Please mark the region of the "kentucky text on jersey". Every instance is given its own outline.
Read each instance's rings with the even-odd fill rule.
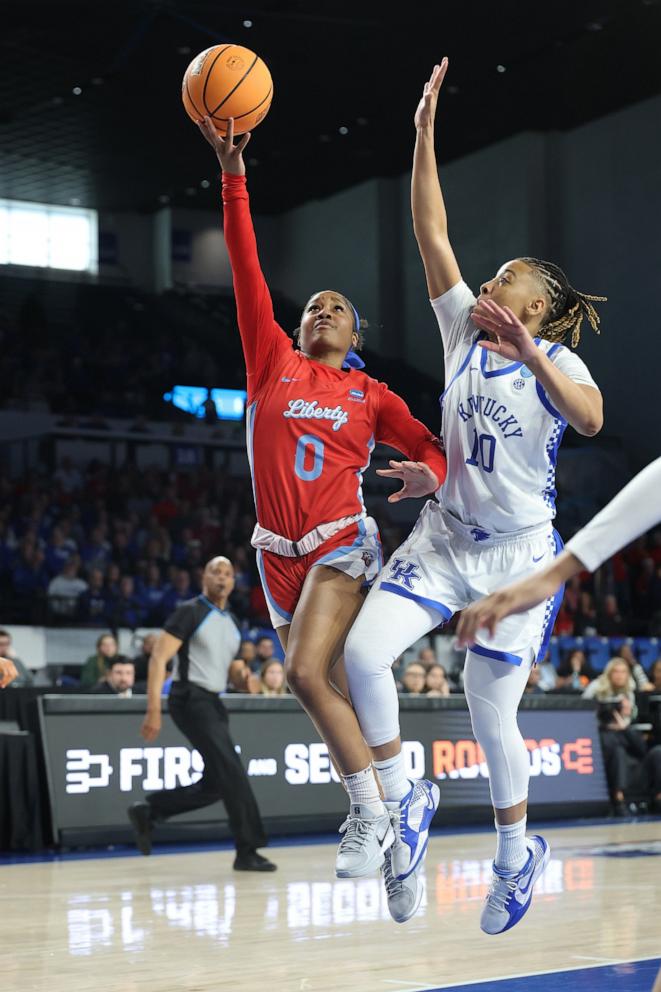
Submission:
[[[314,400],[310,402],[304,399],[290,400],[288,404],[289,409],[283,412],[283,416],[288,418],[305,419],[322,419],[335,421],[332,430],[336,431],[349,421],[349,414],[339,405],[333,408],[318,406],[318,402]]]
[[[505,438],[516,437],[523,437],[523,432],[516,417],[508,413],[507,407],[496,399],[479,394],[469,396],[464,406],[463,400],[458,404],[457,411],[463,422],[467,421],[477,413],[494,421],[500,428],[504,434]]]

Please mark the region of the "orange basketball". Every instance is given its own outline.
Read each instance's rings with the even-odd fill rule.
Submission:
[[[186,111],[193,121],[199,121],[206,115],[210,116],[220,134],[225,134],[229,117],[234,118],[234,134],[242,134],[253,129],[262,121],[270,108],[273,92],[273,84],[269,69],[260,57],[247,48],[232,44],[222,44],[210,47],[196,56],[187,68],[182,81],[182,99]]]

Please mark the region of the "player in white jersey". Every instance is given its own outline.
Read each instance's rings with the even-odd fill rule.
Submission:
[[[509,580],[541,570],[562,545],[553,529],[556,452],[567,423],[588,437],[599,432],[603,421],[601,394],[583,362],[562,343],[567,334],[576,346],[584,316],[596,331],[600,322],[591,298],[576,292],[558,266],[525,256],[506,262],[475,296],[464,282],[450,244],[434,149],[434,126],[437,98],[448,65],[445,58],[427,83],[414,119],[417,133],[412,180],[413,225],[424,264],[431,303],[440,328],[445,356],[445,390],[442,397],[442,433],[449,467],[445,484],[424,508],[411,534],[391,558],[368,596],[345,644],[345,664],[352,700],[365,740],[371,748],[387,803],[398,804],[398,837],[390,858],[393,875],[414,887],[437,797],[406,778],[399,734],[398,699],[390,667],[406,648],[457,612]],[[504,621],[492,637],[478,631],[465,660],[464,687],[474,732],[487,761],[497,834],[493,881],[480,921],[483,931],[496,934],[514,926],[529,908],[533,884],[548,863],[549,847],[541,837],[525,838],[530,758],[517,725],[517,710],[532,663],[544,649],[563,593],[560,588],[542,604]],[[380,474],[397,473],[398,465]]]
[[[562,584],[585,569],[593,571],[614,554],[661,521],[661,458],[657,458],[624,487],[622,491],[580,531],[569,541],[561,554],[540,571],[519,582],[502,588],[468,607],[462,614],[457,629],[459,646],[469,646],[475,642],[478,631],[484,628],[493,636],[502,620],[507,617],[530,609],[547,599]]]

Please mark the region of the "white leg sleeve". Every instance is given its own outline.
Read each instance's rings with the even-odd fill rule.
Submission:
[[[495,809],[507,809],[527,799],[530,765],[528,753],[517,723],[517,712],[530,669],[530,659],[524,659],[519,667],[500,660],[479,656],[468,650],[464,670],[464,689],[470,712],[474,735],[485,754],[489,775],[492,802]]]
[[[445,620],[439,612],[417,602],[374,587],[369,594],[345,642],[344,653],[345,668],[353,706],[357,715],[364,738],[369,746],[374,747],[390,742],[399,736],[399,704],[396,686],[391,668],[395,660],[410,646]]]

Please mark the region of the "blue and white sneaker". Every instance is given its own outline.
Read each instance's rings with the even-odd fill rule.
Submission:
[[[398,815],[394,819],[398,843],[392,847],[392,869],[394,876],[400,880],[404,880],[414,871],[426,852],[430,825],[439,804],[440,796],[438,786],[427,780],[420,780],[413,783],[410,792],[400,801]],[[388,803],[387,807],[392,810],[392,804]]]
[[[501,873],[494,864],[492,884],[486,897],[485,905],[481,915],[480,926],[483,932],[490,934],[498,934],[510,929],[520,921],[531,905],[533,886],[547,866],[550,856],[550,846],[540,835],[534,835],[526,840],[529,856],[527,862],[517,874]]]

